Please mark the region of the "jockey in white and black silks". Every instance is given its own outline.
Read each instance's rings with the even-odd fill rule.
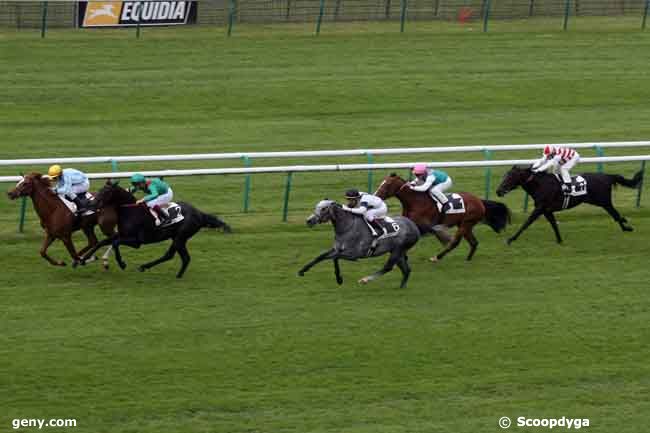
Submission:
[[[345,196],[348,201],[348,205],[343,205],[343,209],[351,213],[362,215],[369,224],[374,236],[377,236],[383,233],[383,229],[376,220],[383,218],[387,215],[388,211],[387,205],[385,203],[382,199],[374,195],[364,192],[360,192],[356,189],[351,189],[346,192]]]
[[[540,172],[551,171],[555,174],[558,170],[563,181],[562,188],[565,193],[569,193],[571,190],[571,178],[570,171],[580,159],[580,155],[574,149],[563,147],[558,147],[550,145],[546,145],[543,152],[543,157],[534,163],[532,167],[534,172]]]

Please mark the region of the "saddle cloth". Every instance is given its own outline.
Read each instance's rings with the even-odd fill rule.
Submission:
[[[571,182],[571,191],[569,195],[574,197],[586,195],[587,193],[587,181],[582,176],[579,175],[571,177],[572,184]],[[563,182],[559,174],[555,174],[556,178],[557,178],[558,182],[563,183]]]
[[[459,194],[455,193],[445,194],[449,201],[452,206],[447,210],[446,214],[461,214],[466,212],[465,206],[463,198]],[[442,205],[438,201],[438,200],[433,199],[436,204],[439,212],[442,212]]]
[[[58,195],[58,196],[62,202],[66,205],[71,212],[75,215],[77,214],[77,205],[73,202],[69,200],[64,196],[62,195]],[[87,210],[87,211],[83,213],[83,216],[91,215],[95,213],[95,210]],[[84,197],[88,200],[91,200],[94,196],[88,192],[86,192]]]
[[[160,221],[156,212],[150,207],[149,210],[154,219],[156,227],[165,227],[170,226],[184,220],[184,216],[181,209],[180,205],[174,202],[171,202],[162,208],[168,212],[169,218],[162,226]]]
[[[399,224],[392,218],[387,216],[383,218],[378,218],[375,220],[376,224],[381,226],[383,230],[383,234],[382,234],[376,239],[379,240],[394,236],[399,232],[400,228]],[[366,223],[372,232],[373,230],[366,220]]]

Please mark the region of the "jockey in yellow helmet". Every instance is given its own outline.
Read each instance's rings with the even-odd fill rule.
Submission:
[[[48,175],[52,182],[56,182],[53,188],[57,194],[66,198],[75,203],[78,214],[87,210],[91,205],[85,197],[90,185],[89,180],[85,173],[75,169],[69,168],[64,169],[59,165],[52,165],[48,171]]]

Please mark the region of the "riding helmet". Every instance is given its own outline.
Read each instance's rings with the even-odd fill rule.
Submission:
[[[351,199],[360,198],[361,196],[360,192],[356,189],[350,189],[346,191],[345,196],[346,198]]]

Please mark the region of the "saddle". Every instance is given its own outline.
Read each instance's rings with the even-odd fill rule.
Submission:
[[[177,223],[183,220],[185,216],[182,214],[182,210],[180,205],[174,202],[171,202],[165,206],[160,207],[168,212],[169,217],[165,222],[161,221],[158,216],[156,212],[152,208],[148,208],[149,212],[154,219],[155,225],[157,227],[167,227]]]
[[[382,218],[377,218],[374,220],[374,224],[380,227],[383,231],[383,233],[373,239],[373,241],[368,251],[367,255],[372,257],[377,246],[379,241],[388,238],[392,237],[397,235],[400,229],[399,224],[392,218],[387,216]],[[364,222],[367,224],[371,231],[371,232],[376,231],[364,218]]]
[[[77,205],[73,202],[69,200],[63,195],[58,195],[59,199],[63,202],[74,215],[78,215]],[[85,200],[91,201],[94,197],[90,192],[86,192],[84,196]],[[96,211],[93,209],[88,209],[81,216],[93,215]]]
[[[450,204],[450,206],[446,213],[447,214],[461,214],[466,212],[465,204],[462,196],[456,193],[452,193],[450,194],[445,194]],[[434,199],[439,213],[442,213],[442,204],[438,200]]]
[[[581,175],[571,176],[571,190],[568,195],[573,197],[585,195],[587,194],[587,181]],[[563,181],[559,174],[555,174],[556,179],[563,185]]]

